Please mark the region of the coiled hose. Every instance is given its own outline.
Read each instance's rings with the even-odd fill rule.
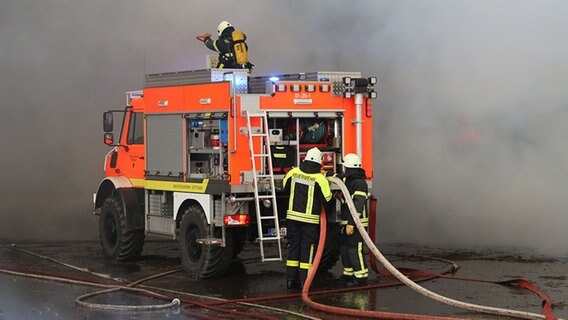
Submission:
[[[327,131],[327,122],[323,121],[318,122],[311,119],[302,119],[300,122],[300,143],[305,144],[317,144],[322,143],[326,135]]]
[[[394,267],[384,256],[378,249],[369,236],[361,223],[351,197],[345,197],[346,202],[353,217],[356,225],[365,242],[371,251],[385,268],[400,281],[413,290],[424,296],[445,304],[455,307],[475,312],[525,319],[547,319],[544,315],[533,313],[487,306],[468,303],[446,297],[431,291],[417,284]],[[308,296],[309,287],[310,286],[318,266],[314,264],[314,266],[310,269],[306,283],[302,291],[302,299],[309,305],[317,309],[320,305],[310,300]],[[367,311],[358,316],[371,317],[379,317],[391,319],[417,319],[416,315],[402,315],[402,317],[392,313],[388,313],[382,314],[376,311]],[[329,181],[337,185],[344,194],[350,194],[345,185],[340,179],[334,177],[328,177]],[[316,258],[314,262],[320,260],[322,251],[324,245],[320,245],[316,254]],[[325,215],[322,215],[322,222],[325,222]],[[344,309],[322,305],[327,308],[328,307],[340,309]],[[333,312],[342,312],[342,310],[333,310]],[[435,319],[430,317],[428,319]]]

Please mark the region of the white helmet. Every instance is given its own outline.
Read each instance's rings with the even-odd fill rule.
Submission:
[[[221,35],[225,29],[232,26],[228,21],[223,21],[218,25],[217,30],[218,36],[222,36]]]
[[[361,158],[356,154],[352,153],[350,153],[345,155],[343,163],[342,163],[344,167],[349,168],[361,168],[362,166]]]
[[[322,152],[317,148],[315,147],[308,150],[304,159],[304,161],[311,161],[320,164],[322,163],[323,159]]]

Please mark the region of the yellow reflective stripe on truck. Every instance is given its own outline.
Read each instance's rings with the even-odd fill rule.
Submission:
[[[134,187],[139,187],[147,189],[155,190],[172,191],[187,192],[200,193],[205,193],[208,183],[208,179],[205,179],[201,182],[184,182],[166,181],[162,181],[139,179],[130,179],[130,181]]]

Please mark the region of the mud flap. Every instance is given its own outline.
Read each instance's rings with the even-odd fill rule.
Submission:
[[[129,231],[144,229],[145,226],[143,204],[143,190],[139,190],[127,188],[118,189],[120,195],[124,206],[124,211],[126,215],[126,230]]]

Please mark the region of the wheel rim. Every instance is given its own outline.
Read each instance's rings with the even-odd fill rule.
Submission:
[[[113,247],[116,245],[118,236],[117,223],[116,219],[115,219],[114,215],[108,215],[105,217],[104,224],[104,228],[105,232],[104,236],[106,241]]]
[[[188,254],[189,259],[193,262],[197,262],[200,258],[202,249],[201,251],[202,246],[195,241],[199,238],[199,230],[194,226],[190,226],[186,236],[186,243]]]

